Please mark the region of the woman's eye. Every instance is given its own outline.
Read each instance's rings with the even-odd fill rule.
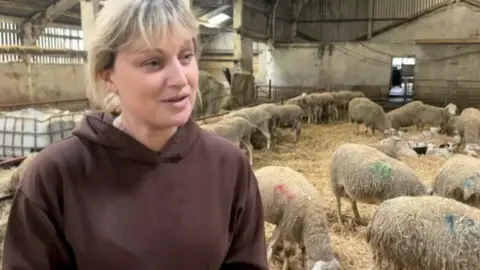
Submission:
[[[150,68],[158,68],[162,66],[162,64],[160,60],[151,60],[146,62],[142,65],[149,67]]]
[[[192,60],[194,56],[194,54],[190,53],[185,53],[187,54],[183,54],[180,60],[182,64],[187,65],[185,64],[189,64]]]

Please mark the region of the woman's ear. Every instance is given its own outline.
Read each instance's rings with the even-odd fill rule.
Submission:
[[[116,93],[117,90],[115,84],[112,79],[113,70],[109,69],[107,70],[105,70],[100,73],[100,76],[102,80],[105,84],[106,88],[107,91],[110,92]]]

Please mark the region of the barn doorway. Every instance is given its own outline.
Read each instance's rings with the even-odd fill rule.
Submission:
[[[392,67],[390,85],[389,98],[390,102],[397,102],[406,103],[411,101],[413,96],[414,86],[414,69],[416,60],[414,56],[401,56],[397,57],[392,57]]]

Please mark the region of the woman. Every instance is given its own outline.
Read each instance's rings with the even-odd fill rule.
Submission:
[[[4,247],[4,269],[40,270],[55,269],[115,270],[250,269],[267,269],[262,206],[255,177],[243,153],[232,144],[222,139],[204,132],[189,117],[196,99],[198,88],[198,69],[195,57],[194,39],[198,31],[195,18],[182,0],[114,0],[107,3],[98,15],[95,30],[88,53],[93,81],[121,97],[122,118],[114,122],[113,116],[102,112],[89,114],[73,132],[74,136],[45,148],[33,161],[23,177],[12,206]]]

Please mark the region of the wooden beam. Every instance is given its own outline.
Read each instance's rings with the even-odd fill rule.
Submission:
[[[77,55],[83,57],[87,56],[85,51],[80,51],[65,49],[50,49],[33,46],[0,46],[0,53],[9,53],[22,54],[45,55],[54,55],[73,56]]]
[[[437,45],[444,44],[480,44],[480,39],[416,39],[413,41],[417,44],[439,44]]]

